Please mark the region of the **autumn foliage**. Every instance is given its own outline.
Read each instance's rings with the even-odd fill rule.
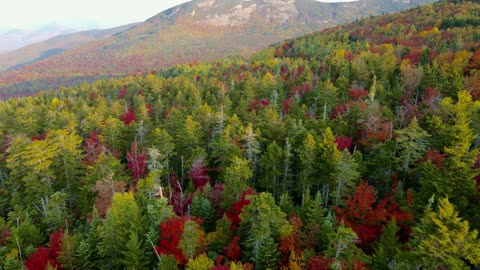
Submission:
[[[38,247],[35,251],[24,264],[28,270],[45,270],[49,266],[58,270],[61,270],[62,268],[59,264],[58,259],[61,248],[62,243],[63,233],[62,229],[59,230],[50,235],[50,241],[47,247]]]
[[[165,222],[164,222],[159,225],[161,233],[160,238],[159,245],[155,247],[156,251],[160,254],[172,255],[180,266],[186,264],[186,258],[181,249],[179,245],[183,235],[184,231],[184,227],[186,222],[192,220],[200,225],[203,222],[199,219],[193,219],[189,217],[185,216],[176,217],[170,218]]]
[[[145,177],[147,174],[146,153],[144,149],[140,150],[138,148],[138,143],[134,142],[136,143],[133,143],[131,149],[127,154],[128,167],[132,174],[132,176],[135,182],[136,182],[140,179]]]
[[[377,203],[376,194],[372,186],[365,182],[363,182],[355,188],[355,193],[352,197],[345,199],[345,208],[337,207],[333,207],[337,215],[337,220],[342,222],[353,230],[358,235],[361,247],[367,248],[372,244],[380,237],[383,228],[388,222],[394,218],[398,223],[403,224],[413,219],[413,216],[402,210],[391,194],[387,195],[384,199]],[[408,226],[405,226],[405,230],[409,230]]]

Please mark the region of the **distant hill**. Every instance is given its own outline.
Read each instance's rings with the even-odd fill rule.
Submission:
[[[60,53],[66,50],[77,47],[86,43],[101,40],[128,29],[138,24],[135,23],[131,24],[104,30],[90,30],[61,35],[56,36],[45,41],[40,42],[28,45],[15,51],[0,54],[0,72],[10,69],[17,68],[52,56]]]
[[[89,43],[79,47],[0,75],[0,92],[33,92],[41,88],[48,88],[54,86],[75,84],[85,80],[106,77],[115,77],[140,72],[146,72],[177,64],[208,60],[233,54],[248,55],[272,43],[366,16],[394,12],[413,7],[423,3],[434,2],[434,0],[364,0],[352,2],[324,3],[313,0],[253,0],[249,1],[237,0],[194,0],[165,11],[130,29],[103,40]]]
[[[52,24],[35,30],[21,29],[12,29],[4,30],[0,32],[0,52],[1,54],[18,49],[25,46],[33,43],[40,42],[46,40],[55,36],[78,32],[78,30],[73,28]]]

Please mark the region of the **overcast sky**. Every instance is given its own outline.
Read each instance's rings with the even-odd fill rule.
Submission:
[[[103,28],[118,26],[134,22],[144,21],[149,18],[166,9],[188,1],[189,0],[4,0],[0,9],[0,28],[6,29],[19,28],[36,28],[53,23],[79,28],[81,27],[86,28],[94,27]]]

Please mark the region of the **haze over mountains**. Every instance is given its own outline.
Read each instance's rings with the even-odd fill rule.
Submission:
[[[48,53],[21,63],[36,60],[15,70],[11,70],[0,75],[0,91],[6,93],[18,92],[22,93],[35,91],[39,89],[76,84],[82,81],[105,77],[115,77],[138,72],[147,72],[177,64],[211,60],[216,58],[234,54],[246,56],[272,43],[321,29],[361,17],[398,11],[424,3],[435,2],[431,0],[366,0],[351,2],[326,3],[313,0],[253,0],[249,1],[239,0],[193,0],[160,13],[141,24],[107,38],[85,44],[63,52],[62,48],[49,48],[50,52],[62,52],[53,56],[44,58]],[[20,63],[11,61],[12,64],[3,65],[3,71]]]
[[[60,25],[51,24],[37,29],[0,29],[0,53],[4,53],[10,51],[12,51],[33,43],[44,41],[55,36],[73,33],[79,31],[79,29],[69,27],[65,27]]]
[[[47,40],[31,44],[17,50],[8,53],[0,54],[0,72],[10,69],[17,68],[22,66],[60,53],[64,51],[81,45],[87,43],[100,40],[126,30],[136,25],[138,25],[135,23],[109,29],[97,30],[89,30],[66,34],[58,35]]]

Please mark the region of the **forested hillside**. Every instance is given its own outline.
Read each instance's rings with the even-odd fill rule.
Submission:
[[[12,69],[0,74],[0,95],[11,96],[36,93],[39,89],[49,89],[55,87],[76,85],[101,78],[113,78],[165,68],[178,64],[206,61],[233,55],[248,56],[276,42],[354,20],[361,17],[399,11],[426,3],[431,3],[436,0],[365,0],[335,3],[312,0],[193,0],[162,12],[142,23],[128,30],[109,37],[85,44],[63,52],[56,50],[47,52],[46,56]],[[22,51],[22,57],[27,52]]]
[[[36,96],[5,100],[0,105],[0,269],[381,269],[469,269],[480,265],[480,192],[480,139],[480,27],[480,5],[472,1],[444,2],[405,12],[367,19],[275,45],[247,59],[231,58],[203,64],[180,65],[143,76],[133,76],[40,93]]]

